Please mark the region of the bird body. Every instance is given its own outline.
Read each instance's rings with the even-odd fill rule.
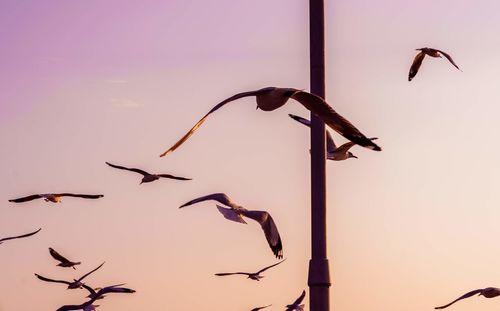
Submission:
[[[39,194],[31,195],[24,197],[9,200],[9,202],[18,203],[20,203],[30,201],[41,198],[43,198],[45,202],[61,203],[62,201],[62,197],[66,196],[67,197],[76,197],[88,199],[96,199],[101,198],[105,195],[98,194],[100,195],[77,194],[69,193],[51,193],[47,194]]]
[[[302,293],[295,301],[295,302],[286,306],[287,307],[286,311],[304,311],[304,304],[301,304],[303,300],[305,297],[305,291],[304,289]]]
[[[79,265],[82,263],[80,262],[74,262],[69,260],[60,254],[52,248],[49,248],[49,251],[50,255],[56,260],[61,262],[56,266],[65,267],[71,267],[76,270],[75,265]]]
[[[492,298],[496,297],[500,295],[500,288],[490,287],[486,287],[488,288],[474,290],[467,293],[463,295],[451,302],[445,305],[439,307],[435,307],[435,309],[443,309],[448,307],[460,300],[471,297],[475,295],[483,296],[486,298]]]
[[[4,238],[0,239],[0,244],[1,244],[5,241],[15,239],[28,237],[33,235],[41,231],[41,228],[33,232],[27,234],[11,237]]]
[[[173,175],[167,174],[151,174],[143,170],[135,168],[129,168],[112,164],[108,162],[104,162],[108,165],[114,168],[119,169],[126,170],[141,174],[143,175],[143,177],[140,184],[145,183],[147,183],[155,181],[161,178],[166,178],[180,180],[190,180],[192,179],[182,177],[178,177]]]
[[[426,47],[424,48],[420,48],[415,50],[420,51],[415,57],[409,71],[408,80],[411,81],[416,75],[422,63],[422,62],[426,55],[429,56],[436,58],[440,58],[443,56],[455,67],[459,70],[461,71],[461,70],[456,64],[453,60],[450,55],[440,50],[435,49]]]

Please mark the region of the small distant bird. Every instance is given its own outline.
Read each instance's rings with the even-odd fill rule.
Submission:
[[[41,228],[33,232],[26,234],[18,236],[4,238],[0,239],[0,244],[1,244],[5,241],[15,239],[28,237],[33,235],[41,231]]]
[[[418,71],[420,67],[425,56],[426,55],[437,58],[441,58],[442,56],[441,55],[445,56],[451,64],[459,70],[461,71],[461,70],[456,64],[453,60],[450,55],[440,50],[424,47],[426,48],[415,49],[418,51],[420,51],[415,57],[412,64],[410,68],[408,79],[410,81],[414,78]]]
[[[486,298],[492,298],[496,297],[500,295],[500,288],[490,287],[486,287],[488,288],[474,290],[469,292],[465,294],[453,301],[448,304],[439,307],[435,307],[435,309],[443,309],[448,307],[460,300],[471,297],[477,294],[479,294],[479,296],[483,296]]]
[[[99,290],[95,295],[95,296],[86,302],[82,304],[78,305],[67,305],[63,306],[56,310],[57,311],[64,311],[79,310],[90,311],[94,310],[97,305],[93,305],[94,302],[105,294],[110,293],[135,293],[136,291],[132,289],[120,287],[116,287],[116,284],[115,286],[111,286],[105,287]]]
[[[102,197],[105,196],[100,194],[98,195],[76,194],[68,193],[58,193],[56,194],[52,193],[50,194],[37,194],[24,197],[10,200],[8,201],[11,202],[18,203],[30,201],[36,199],[42,198],[47,202],[59,203],[63,200],[61,198],[66,196],[67,197],[78,197],[88,199],[97,199]]]
[[[324,121],[327,125],[350,141],[367,148],[377,151],[381,151],[381,148],[374,143],[359,131],[356,127],[330,107],[326,101],[320,97],[304,91],[291,88],[266,87],[255,91],[245,92],[239,93],[222,101],[214,107],[201,119],[178,141],[170,148],[159,156],[162,157],[178,148],[181,145],[204,123],[208,116],[228,103],[238,99],[250,96],[256,96],[257,108],[266,111],[272,111],[277,109],[282,106],[291,98],[297,101]]]
[[[190,178],[178,177],[173,175],[167,174],[151,174],[142,170],[135,168],[129,168],[112,164],[108,162],[104,162],[108,165],[114,168],[135,172],[143,175],[143,177],[140,184],[145,183],[151,182],[159,179],[160,178],[166,178],[178,180],[191,180]]]
[[[61,255],[56,251],[52,248],[49,248],[49,251],[50,255],[56,260],[61,262],[56,266],[65,267],[71,267],[76,270],[75,265],[79,265],[82,263],[80,262],[73,262]]]
[[[250,218],[256,221],[261,225],[269,245],[276,257],[281,259],[283,256],[283,251],[281,239],[276,225],[273,219],[269,213],[265,211],[256,211],[248,210],[235,203],[224,193],[216,193],[204,196],[203,196],[183,204],[180,208],[197,203],[209,200],[214,200],[231,208],[227,208],[217,205],[218,210],[222,213],[225,218],[233,221],[246,224],[245,220],[241,217],[244,216]]]
[[[286,311],[294,311],[292,310],[300,311],[304,311],[303,306],[304,308],[304,304],[301,304],[305,296],[305,291],[304,289],[300,297],[296,299],[294,303],[286,306],[287,307]]]
[[[262,273],[267,270],[282,263],[282,262],[286,260],[286,259],[283,260],[275,264],[269,266],[262,269],[257,272],[253,273],[242,272],[226,273],[220,273],[214,274],[218,276],[238,275],[245,275],[249,276],[247,278],[258,281],[261,281],[259,280],[265,277],[260,275],[260,273]]]
[[[268,305],[266,306],[254,308],[250,311],[258,311],[262,309],[264,309],[273,305]]]
[[[101,268],[104,263],[103,261],[103,263],[93,270],[84,275],[78,279],[74,279],[74,281],[72,282],[61,280],[56,280],[47,278],[35,273],[35,276],[39,279],[43,281],[50,282],[67,284],[68,286],[67,290],[68,289],[73,289],[82,288],[83,284],[82,281],[88,276],[94,272]]]

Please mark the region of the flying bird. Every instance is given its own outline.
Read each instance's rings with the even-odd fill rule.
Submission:
[[[72,282],[61,280],[56,280],[47,278],[35,273],[35,276],[39,279],[43,281],[50,282],[66,284],[68,285],[67,289],[73,289],[82,288],[83,284],[82,281],[88,276],[94,272],[101,268],[104,263],[103,261],[103,263],[93,270],[84,275],[78,279],[74,279],[74,281]]]
[[[82,288],[86,289],[89,293],[90,294],[86,297],[89,298],[94,298],[95,296],[96,300],[98,300],[102,299],[106,297],[107,296],[103,295],[98,296],[96,292],[103,288],[95,288],[95,289],[85,284],[82,284]],[[119,284],[110,286],[108,287],[117,287],[125,285],[125,283],[121,283],[123,284]]]
[[[291,88],[266,87],[259,90],[239,93],[224,100],[215,106],[202,118],[179,140],[170,148],[160,155],[160,158],[175,150],[187,140],[205,121],[210,115],[228,103],[238,99],[250,96],[256,96],[257,108],[266,111],[272,111],[281,107],[291,98],[297,101],[324,121],[327,125],[350,141],[367,148],[377,151],[381,151],[380,147],[374,143],[359,131],[356,127],[330,107],[326,101],[320,97],[304,91]]]
[[[116,287],[116,285],[112,286],[105,287],[99,290],[95,295],[95,296],[86,302],[82,304],[78,305],[67,305],[63,306],[56,310],[57,311],[63,311],[80,310],[89,311],[94,310],[97,305],[93,305],[94,302],[105,294],[110,293],[135,293],[136,291],[132,289],[120,287]]]
[[[15,239],[28,237],[33,235],[41,231],[41,228],[33,232],[26,234],[12,237],[8,237],[0,239],[0,244],[1,244],[5,241]]]
[[[262,309],[264,309],[273,305],[268,305],[266,306],[254,308],[250,311],[258,311]]]
[[[52,248],[49,248],[49,252],[52,257],[56,260],[60,262],[57,266],[64,267],[71,267],[76,270],[75,265],[79,265],[82,263],[80,262],[73,262],[61,255],[56,251]]]
[[[292,310],[300,311],[304,311],[303,306],[304,308],[304,304],[301,304],[305,296],[305,291],[304,289],[300,297],[296,299],[294,303],[286,306],[287,307],[286,311],[294,311]]]
[[[218,276],[238,275],[247,275],[247,278],[258,281],[261,281],[259,280],[265,277],[261,275],[260,274],[269,269],[280,264],[284,261],[287,259],[285,259],[277,263],[264,268],[254,273],[243,272],[225,273],[220,273],[214,274]]]
[[[40,194],[30,195],[25,197],[14,199],[9,200],[9,202],[19,203],[24,202],[30,201],[36,199],[42,198],[47,202],[59,203],[63,200],[61,198],[66,196],[67,197],[76,197],[88,199],[97,199],[102,197],[105,196],[100,194],[98,195],[76,194],[68,193],[52,193],[50,194]]]
[[[415,50],[420,51],[415,57],[412,64],[410,68],[408,79],[410,81],[414,78],[418,71],[420,67],[425,56],[427,55],[431,57],[440,58],[442,57],[442,54],[446,59],[447,58],[450,63],[459,70],[461,71],[461,70],[456,64],[453,60],[450,55],[440,50],[435,49],[426,47],[424,48],[417,49]]]
[[[276,225],[273,219],[269,213],[265,211],[256,211],[248,210],[235,203],[224,193],[215,193],[209,195],[203,196],[183,204],[180,208],[197,203],[210,200],[214,200],[231,208],[226,208],[222,206],[216,205],[218,209],[226,219],[241,223],[247,224],[246,223],[242,216],[252,219],[258,222],[263,230],[268,243],[274,254],[278,258],[283,258],[283,253],[282,242]]]
[[[190,178],[178,177],[173,175],[167,174],[151,174],[140,169],[134,168],[129,168],[112,164],[108,162],[104,162],[108,165],[114,168],[135,172],[143,175],[143,177],[140,184],[145,183],[151,182],[159,179],[160,178],[166,178],[178,180],[191,180]]]
[[[490,287],[486,287],[488,288],[474,290],[467,293],[447,304],[439,307],[435,307],[435,309],[443,309],[448,307],[460,300],[471,297],[477,294],[479,294],[479,296],[483,296],[486,298],[493,298],[500,295],[500,288]]]

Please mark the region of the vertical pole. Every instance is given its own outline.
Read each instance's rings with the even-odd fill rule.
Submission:
[[[309,298],[311,311],[329,311],[329,289],[330,285],[329,266],[327,256],[326,221],[326,175],[325,168],[326,164],[325,139],[325,125],[320,118],[311,113],[311,233],[312,257],[309,263],[309,270],[308,283],[310,290]],[[310,0],[310,83],[311,93],[319,96],[325,99],[325,68],[324,25],[324,0]]]

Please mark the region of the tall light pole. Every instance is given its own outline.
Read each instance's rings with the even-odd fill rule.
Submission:
[[[308,283],[310,290],[309,298],[311,311],[330,311],[329,293],[330,281],[329,266],[327,256],[326,207],[326,178],[325,125],[319,117],[311,113],[311,233],[312,257],[309,263],[309,270]],[[325,49],[324,44],[324,0],[309,0],[310,18],[310,88],[312,93],[325,99],[325,60],[324,53]]]

